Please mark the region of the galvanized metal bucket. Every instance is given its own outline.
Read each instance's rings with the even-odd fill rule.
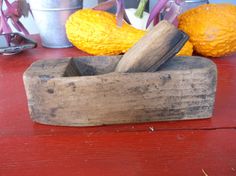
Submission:
[[[29,0],[30,6],[33,13],[34,18],[39,30],[42,43],[43,47],[54,48],[62,48],[71,47],[72,45],[68,40],[66,35],[65,28],[65,23],[69,16],[77,10],[82,8],[83,6],[83,0],[38,0],[40,1],[33,0]]]

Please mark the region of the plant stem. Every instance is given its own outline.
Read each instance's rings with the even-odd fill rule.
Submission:
[[[148,1],[149,0],[140,0],[138,7],[135,13],[135,16],[139,18],[142,18],[143,17],[143,13],[146,5]]]

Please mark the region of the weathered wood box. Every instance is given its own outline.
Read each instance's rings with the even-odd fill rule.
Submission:
[[[113,72],[121,56],[114,56],[112,57],[85,57],[69,59],[53,60],[43,60],[33,63],[24,74],[24,81],[28,102],[29,111],[33,121],[44,124],[70,126],[89,126],[109,124],[132,123],[143,122],[210,118],[212,115],[215,97],[217,76],[217,70],[215,64],[210,60],[199,57],[175,57],[166,62],[157,72],[127,73],[117,73]]]

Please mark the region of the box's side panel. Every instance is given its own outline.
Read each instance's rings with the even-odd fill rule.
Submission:
[[[213,66],[203,69],[172,71],[164,71],[153,73],[119,74],[113,73],[97,76],[57,78],[51,79],[46,82],[31,82],[31,86],[27,88],[30,90],[29,105],[32,117],[36,121],[40,123],[56,125],[79,126],[88,126],[108,124],[129,123],[157,121],[208,118],[212,115],[215,95],[216,75],[216,68]]]

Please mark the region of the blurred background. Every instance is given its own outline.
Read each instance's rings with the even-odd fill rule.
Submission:
[[[35,34],[38,33],[38,30],[36,26],[32,17],[32,16],[27,17],[29,18],[22,18],[21,20],[26,27],[29,31],[31,34]],[[84,8],[87,8],[95,6],[93,5],[96,4],[101,0],[84,0]],[[231,3],[236,5],[236,0],[209,0],[210,3]],[[152,8],[154,4],[155,4],[157,0],[150,0],[150,8]],[[9,2],[14,1],[12,0]]]

